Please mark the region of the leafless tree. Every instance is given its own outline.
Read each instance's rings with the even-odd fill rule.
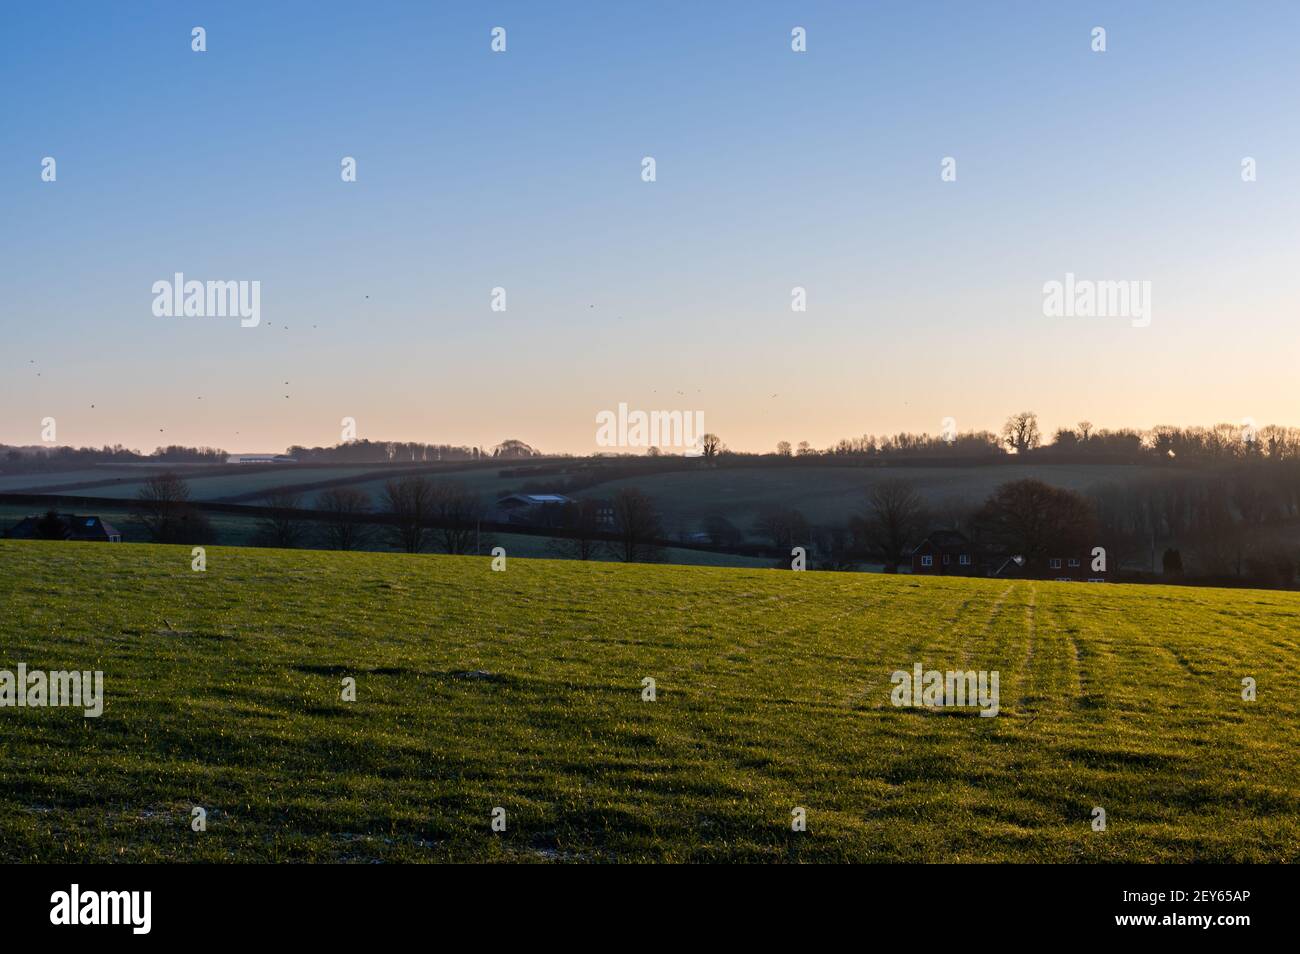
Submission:
[[[895,573],[907,553],[909,544],[915,543],[925,525],[925,508],[923,500],[911,483],[900,479],[887,479],[868,489],[865,510],[856,518],[854,529],[862,538],[869,552],[883,563],[886,573]]]
[[[708,535],[710,543],[715,546],[735,547],[740,545],[744,539],[743,532],[721,513],[715,513],[706,517],[702,522],[701,527],[702,531]]]
[[[323,536],[331,549],[349,550],[356,549],[364,545],[369,535],[369,527],[355,518],[369,511],[371,504],[370,495],[356,487],[345,486],[326,490],[317,497],[316,509],[327,514],[322,526]]]
[[[754,532],[770,540],[775,548],[785,551],[797,544],[808,543],[810,535],[810,525],[805,516],[797,509],[774,506],[762,510],[755,520],[752,528]]]
[[[1041,438],[1036,414],[1026,411],[1013,415],[1007,419],[1002,430],[1002,437],[1007,446],[1019,453],[1024,453],[1039,446]]]
[[[301,545],[306,529],[306,525],[301,515],[301,495],[288,491],[274,491],[261,498],[264,509],[257,526],[257,535],[260,542],[267,546],[282,548],[292,548]]]
[[[1091,421],[1084,420],[1077,423],[1077,433],[1078,439],[1082,444],[1087,442],[1093,430],[1093,425]]]
[[[788,457],[792,456],[792,447],[789,441],[778,441],[776,448],[776,454],[779,456]]]
[[[600,516],[603,505],[597,499],[588,498],[566,504],[561,513],[561,527],[568,532],[565,537],[552,539],[551,548],[557,555],[567,559],[584,560],[594,559],[600,551],[601,543],[599,536],[602,529]]]
[[[431,511],[434,524],[433,536],[443,551],[450,554],[465,554],[474,549],[480,523],[484,514],[484,509],[478,497],[463,484],[455,481],[438,481],[432,484]]]
[[[1100,543],[1095,514],[1090,503],[1076,492],[1051,486],[1034,478],[1005,483],[996,489],[972,519],[972,525],[980,536],[1030,560],[1036,560],[1066,551],[1080,552]]]
[[[166,472],[148,477],[138,494],[132,509],[134,517],[145,529],[152,541],[162,543],[208,543],[213,537],[211,525],[206,516],[190,505],[190,492],[187,482],[174,472]]]
[[[647,561],[658,554],[654,541],[660,534],[660,519],[652,498],[637,488],[631,487],[618,490],[613,499],[614,528],[618,538],[617,555],[626,562]]]
[[[382,496],[384,510],[394,518],[391,534],[395,545],[409,553],[418,553],[424,548],[428,533],[428,523],[432,516],[434,495],[433,484],[428,478],[418,475],[410,475],[386,481]]]
[[[710,465],[714,464],[717,458],[724,448],[722,441],[716,434],[706,433],[700,438],[700,445],[703,457],[706,463]]]

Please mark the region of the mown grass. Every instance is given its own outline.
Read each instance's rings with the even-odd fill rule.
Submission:
[[[511,559],[499,574],[486,558],[209,548],[207,573],[192,572],[188,547],[0,541],[0,668],[103,669],[107,704],[99,720],[68,709],[0,709],[0,859],[8,861],[296,861],[552,860],[769,861],[1293,861],[1300,857],[1300,725],[1296,700],[1300,595],[1288,593],[896,577]],[[889,673],[913,665],[1000,670],[1002,713],[995,719],[892,707]],[[190,831],[191,807],[207,808],[208,831]],[[343,677],[357,678],[357,702],[340,701]],[[791,809],[806,808],[808,831],[791,832]],[[1258,701],[1241,700],[1242,677],[1258,680]],[[493,807],[506,808],[507,831],[490,831]],[[1106,808],[1107,831],[1091,830],[1092,807]],[[657,702],[641,701],[645,676],[657,680]]]

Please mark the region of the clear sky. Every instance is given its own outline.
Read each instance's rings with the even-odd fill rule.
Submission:
[[[59,444],[209,444],[246,452],[339,441],[341,417],[355,417],[359,437],[489,445],[512,436],[553,452],[595,450],[595,414],[618,407],[703,411],[706,427],[740,450],[898,430],[996,429],[1009,412],[1035,409],[1047,430],[1086,418],[1103,427],[1241,421],[1299,425],[1297,323],[1300,183],[1300,3],[1173,3],[66,3],[0,6],[0,443],[40,443],[42,417],[55,417]],[[152,285],[178,272],[191,279],[261,281],[261,323],[154,317]],[[1065,277],[1151,282],[1152,321],[1044,317],[1043,284]],[[808,311],[791,312],[791,287],[807,288]],[[191,27],[207,29],[207,53],[191,51]],[[358,182],[341,181],[342,157],[357,158]],[[490,51],[492,27],[507,29],[507,52]],[[790,50],[794,26],[807,28],[807,53]],[[505,313],[489,309],[493,286],[508,290]],[[656,158],[657,182],[641,181],[642,157]],[[957,159],[957,181],[940,181],[943,157]],[[1256,159],[1258,181],[1242,182],[1242,157]],[[57,181],[41,181],[43,157],[57,159]],[[1091,50],[1093,26],[1106,28],[1106,53]]]

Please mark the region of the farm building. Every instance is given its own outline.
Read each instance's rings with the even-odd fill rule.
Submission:
[[[1110,577],[1108,569],[1092,570],[1093,560],[1090,552],[1062,551],[1060,555],[1027,560],[998,548],[982,546],[971,541],[958,531],[943,530],[932,533],[912,550],[912,573],[926,575],[953,575],[1097,582],[1107,582]]]
[[[503,522],[539,526],[555,526],[559,524],[565,508],[574,502],[571,498],[558,494],[513,494],[500,498],[496,503],[497,518]]]
[[[1111,577],[1108,565],[1105,569],[1093,569],[1093,557],[1089,551],[1067,550],[1062,549],[1061,555],[1027,559],[1017,556],[1002,554],[987,563],[988,576],[1012,579],[1038,579],[1062,582],[1108,582]]]
[[[121,534],[115,527],[96,516],[87,516],[72,514],[50,513],[42,515],[29,515],[4,533],[10,539],[57,539],[121,543]]]
[[[976,546],[961,532],[949,530],[933,531],[912,550],[912,573],[917,574],[982,576],[985,564]]]

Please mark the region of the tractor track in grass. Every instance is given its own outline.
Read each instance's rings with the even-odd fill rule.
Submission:
[[[1028,706],[1030,679],[1036,651],[1037,631],[1037,587],[1031,582],[1029,596],[1025,609],[1026,635],[1026,651],[1019,675],[1020,686],[1019,701],[1016,708],[1024,708]]]
[[[1045,667],[1032,695],[1032,701],[1037,706],[1048,700],[1057,699],[1057,704],[1048,707],[1070,710],[1082,707],[1087,699],[1087,680],[1084,670],[1084,660],[1078,643],[1072,635],[1068,605],[1060,600],[1057,590],[1049,590],[1049,601],[1043,607],[1049,616],[1040,623],[1038,602],[1035,595],[1034,609],[1035,659],[1042,659]]]
[[[1193,679],[1197,679],[1197,674],[1185,656],[1177,650],[1168,646],[1161,645],[1161,649],[1172,659],[1179,668],[1183,674]]]
[[[962,641],[960,653],[960,667],[963,671],[968,668],[972,645],[973,641],[978,640],[980,646],[987,646],[994,629],[994,625],[1001,615],[1008,596],[1014,590],[1014,585],[1010,585],[1001,592],[991,606],[987,617],[978,636],[968,636]]]
[[[1083,669],[1083,664],[1078,643],[1068,632],[1063,631],[1062,634],[1069,653],[1067,659],[1069,663],[1069,678],[1072,685],[1071,694],[1072,698],[1071,707],[1076,708],[1082,706],[1087,695],[1087,684]]]

